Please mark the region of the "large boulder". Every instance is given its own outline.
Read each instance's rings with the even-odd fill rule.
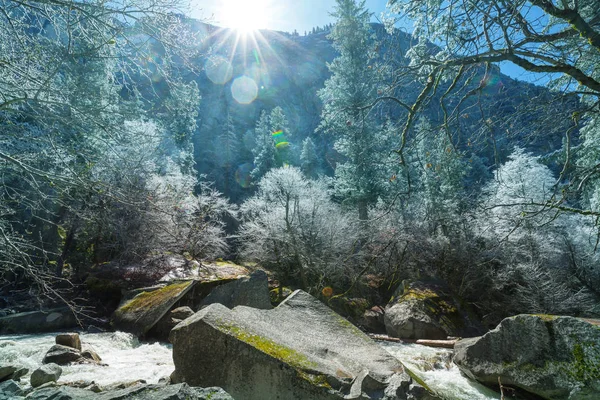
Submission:
[[[55,343],[61,345],[69,347],[76,349],[80,351],[82,350],[81,341],[78,333],[60,333],[55,338]]]
[[[71,309],[67,308],[60,308],[43,311],[36,311],[26,312],[8,315],[0,318],[0,334],[14,334],[37,333],[58,331],[72,328],[77,326],[77,321]]]
[[[59,365],[51,363],[43,365],[32,373],[30,380],[31,386],[35,388],[49,382],[56,382],[62,374],[62,369]]]
[[[126,298],[119,306],[117,310],[113,313],[112,324],[116,329],[134,334],[138,336],[144,336],[189,290],[195,285],[196,281],[186,281],[182,282],[178,282],[138,291],[132,298]]]
[[[42,361],[43,364],[50,364],[52,363],[60,365],[66,365],[74,362],[78,362],[83,360],[82,355],[80,351],[72,347],[56,344],[50,348],[44,357]]]
[[[173,357],[176,369],[171,380],[187,383],[194,386],[221,386],[235,398],[247,400],[329,400],[369,398],[374,399],[405,399],[415,386],[400,362],[353,325],[307,293],[297,290],[275,309],[265,310],[242,306],[230,309],[218,303],[210,305],[179,324],[171,332],[170,339],[173,344]]]
[[[219,303],[230,309],[240,305],[261,309],[272,309],[269,291],[267,274],[261,270],[256,270],[248,277],[244,277],[226,284],[215,287],[209,295],[202,300],[201,307],[205,307],[211,304]]]
[[[190,387],[186,384],[168,385],[167,386],[155,385],[138,385],[124,389],[108,391],[100,393],[95,393],[90,390],[65,386],[39,389],[28,395],[27,400],[48,400],[52,399],[69,400],[122,400],[122,399],[135,400],[234,400],[222,388],[202,388]]]
[[[421,281],[411,282],[405,281],[395,294],[385,310],[384,320],[387,334],[393,337],[408,339],[445,339],[449,336],[474,336],[482,333],[480,327],[468,317],[467,313],[461,309],[459,303],[449,292],[448,288],[438,282],[431,282]]]
[[[519,315],[504,320],[494,329],[481,337],[462,340],[456,344],[454,361],[466,375],[483,383],[496,387],[499,377],[503,385],[517,388],[549,400],[591,400],[600,398],[600,321],[591,321],[568,317],[537,315]]]

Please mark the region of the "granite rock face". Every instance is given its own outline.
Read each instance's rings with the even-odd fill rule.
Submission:
[[[271,305],[267,274],[261,270],[255,270],[249,277],[241,278],[237,280],[214,288],[210,294],[201,302],[201,308],[215,303],[219,303],[230,309],[240,305],[261,309],[272,309]]]
[[[173,344],[173,355],[176,370],[171,379],[195,386],[221,386],[235,398],[250,400],[265,400],[286,399],[290,400],[361,399],[405,399],[417,392],[414,384],[400,362],[353,325],[307,293],[297,290],[275,309],[267,310],[238,306],[231,310],[218,303],[210,305],[179,324],[171,332],[170,340]]]
[[[518,315],[503,320],[495,329],[480,337],[462,340],[456,344],[454,361],[467,376],[482,383],[497,386],[499,377],[503,385],[515,387],[549,400],[591,400],[600,398],[600,325],[600,321],[583,320],[578,318],[541,315]]]

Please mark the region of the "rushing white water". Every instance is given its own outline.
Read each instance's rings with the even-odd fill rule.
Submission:
[[[64,366],[59,382],[93,381],[102,386],[134,381],[141,379],[149,383],[156,383],[161,378],[168,376],[174,369],[171,346],[159,343],[149,344],[142,344],[132,335],[121,332],[79,335],[84,348],[90,348],[97,352],[107,366],[101,366],[90,364],[80,364]],[[458,368],[451,361],[452,351],[427,347],[418,345],[380,342],[384,348],[399,359],[444,400],[489,400],[501,398],[495,392],[462,376]],[[0,364],[18,365],[28,368],[30,373],[39,367],[46,352],[55,342],[55,333],[41,335],[26,335],[0,336]],[[26,384],[29,380],[28,374],[21,381]]]
[[[433,391],[440,397],[446,400],[483,400],[500,399],[500,395],[488,388],[464,377],[458,368],[451,360],[453,351],[446,349],[434,348],[413,344],[407,344],[384,342],[379,342],[385,349],[397,358],[416,375]]]
[[[78,364],[62,367],[63,372],[58,382],[93,381],[102,386],[120,383],[130,382],[142,379],[150,383],[157,383],[160,378],[169,376],[174,369],[171,347],[165,344],[156,343],[152,344],[140,344],[134,336],[123,332],[114,333],[80,334],[83,348],[92,348],[102,359],[102,363],[109,365],[103,366],[88,364]],[[43,357],[50,347],[55,344],[55,334],[45,334],[41,335],[26,335],[0,336],[0,364],[18,365],[28,368],[31,373],[41,365]],[[28,383],[30,374],[21,379],[23,383]]]

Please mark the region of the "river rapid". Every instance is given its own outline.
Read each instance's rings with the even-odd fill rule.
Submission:
[[[103,386],[140,380],[144,380],[148,383],[157,383],[161,378],[168,377],[174,369],[171,346],[163,343],[140,343],[133,335],[121,332],[111,333],[79,334],[84,348],[88,347],[96,351],[107,366],[87,364],[64,366],[59,382],[91,381]],[[381,344],[386,350],[399,359],[421,379],[433,391],[445,400],[477,400],[500,399],[498,394],[462,376],[459,370],[451,361],[452,351],[445,349],[436,349],[418,345],[382,342]],[[26,367],[32,372],[39,367],[46,352],[55,342],[55,334],[43,334],[41,335],[24,335],[0,336],[0,365],[5,364]],[[30,374],[21,379],[23,385],[28,385]]]

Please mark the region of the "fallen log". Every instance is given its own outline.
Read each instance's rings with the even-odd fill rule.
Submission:
[[[416,339],[401,339],[379,334],[368,334],[372,339],[391,342],[402,343],[417,344],[430,347],[443,348],[453,349],[458,339],[442,340]]]

